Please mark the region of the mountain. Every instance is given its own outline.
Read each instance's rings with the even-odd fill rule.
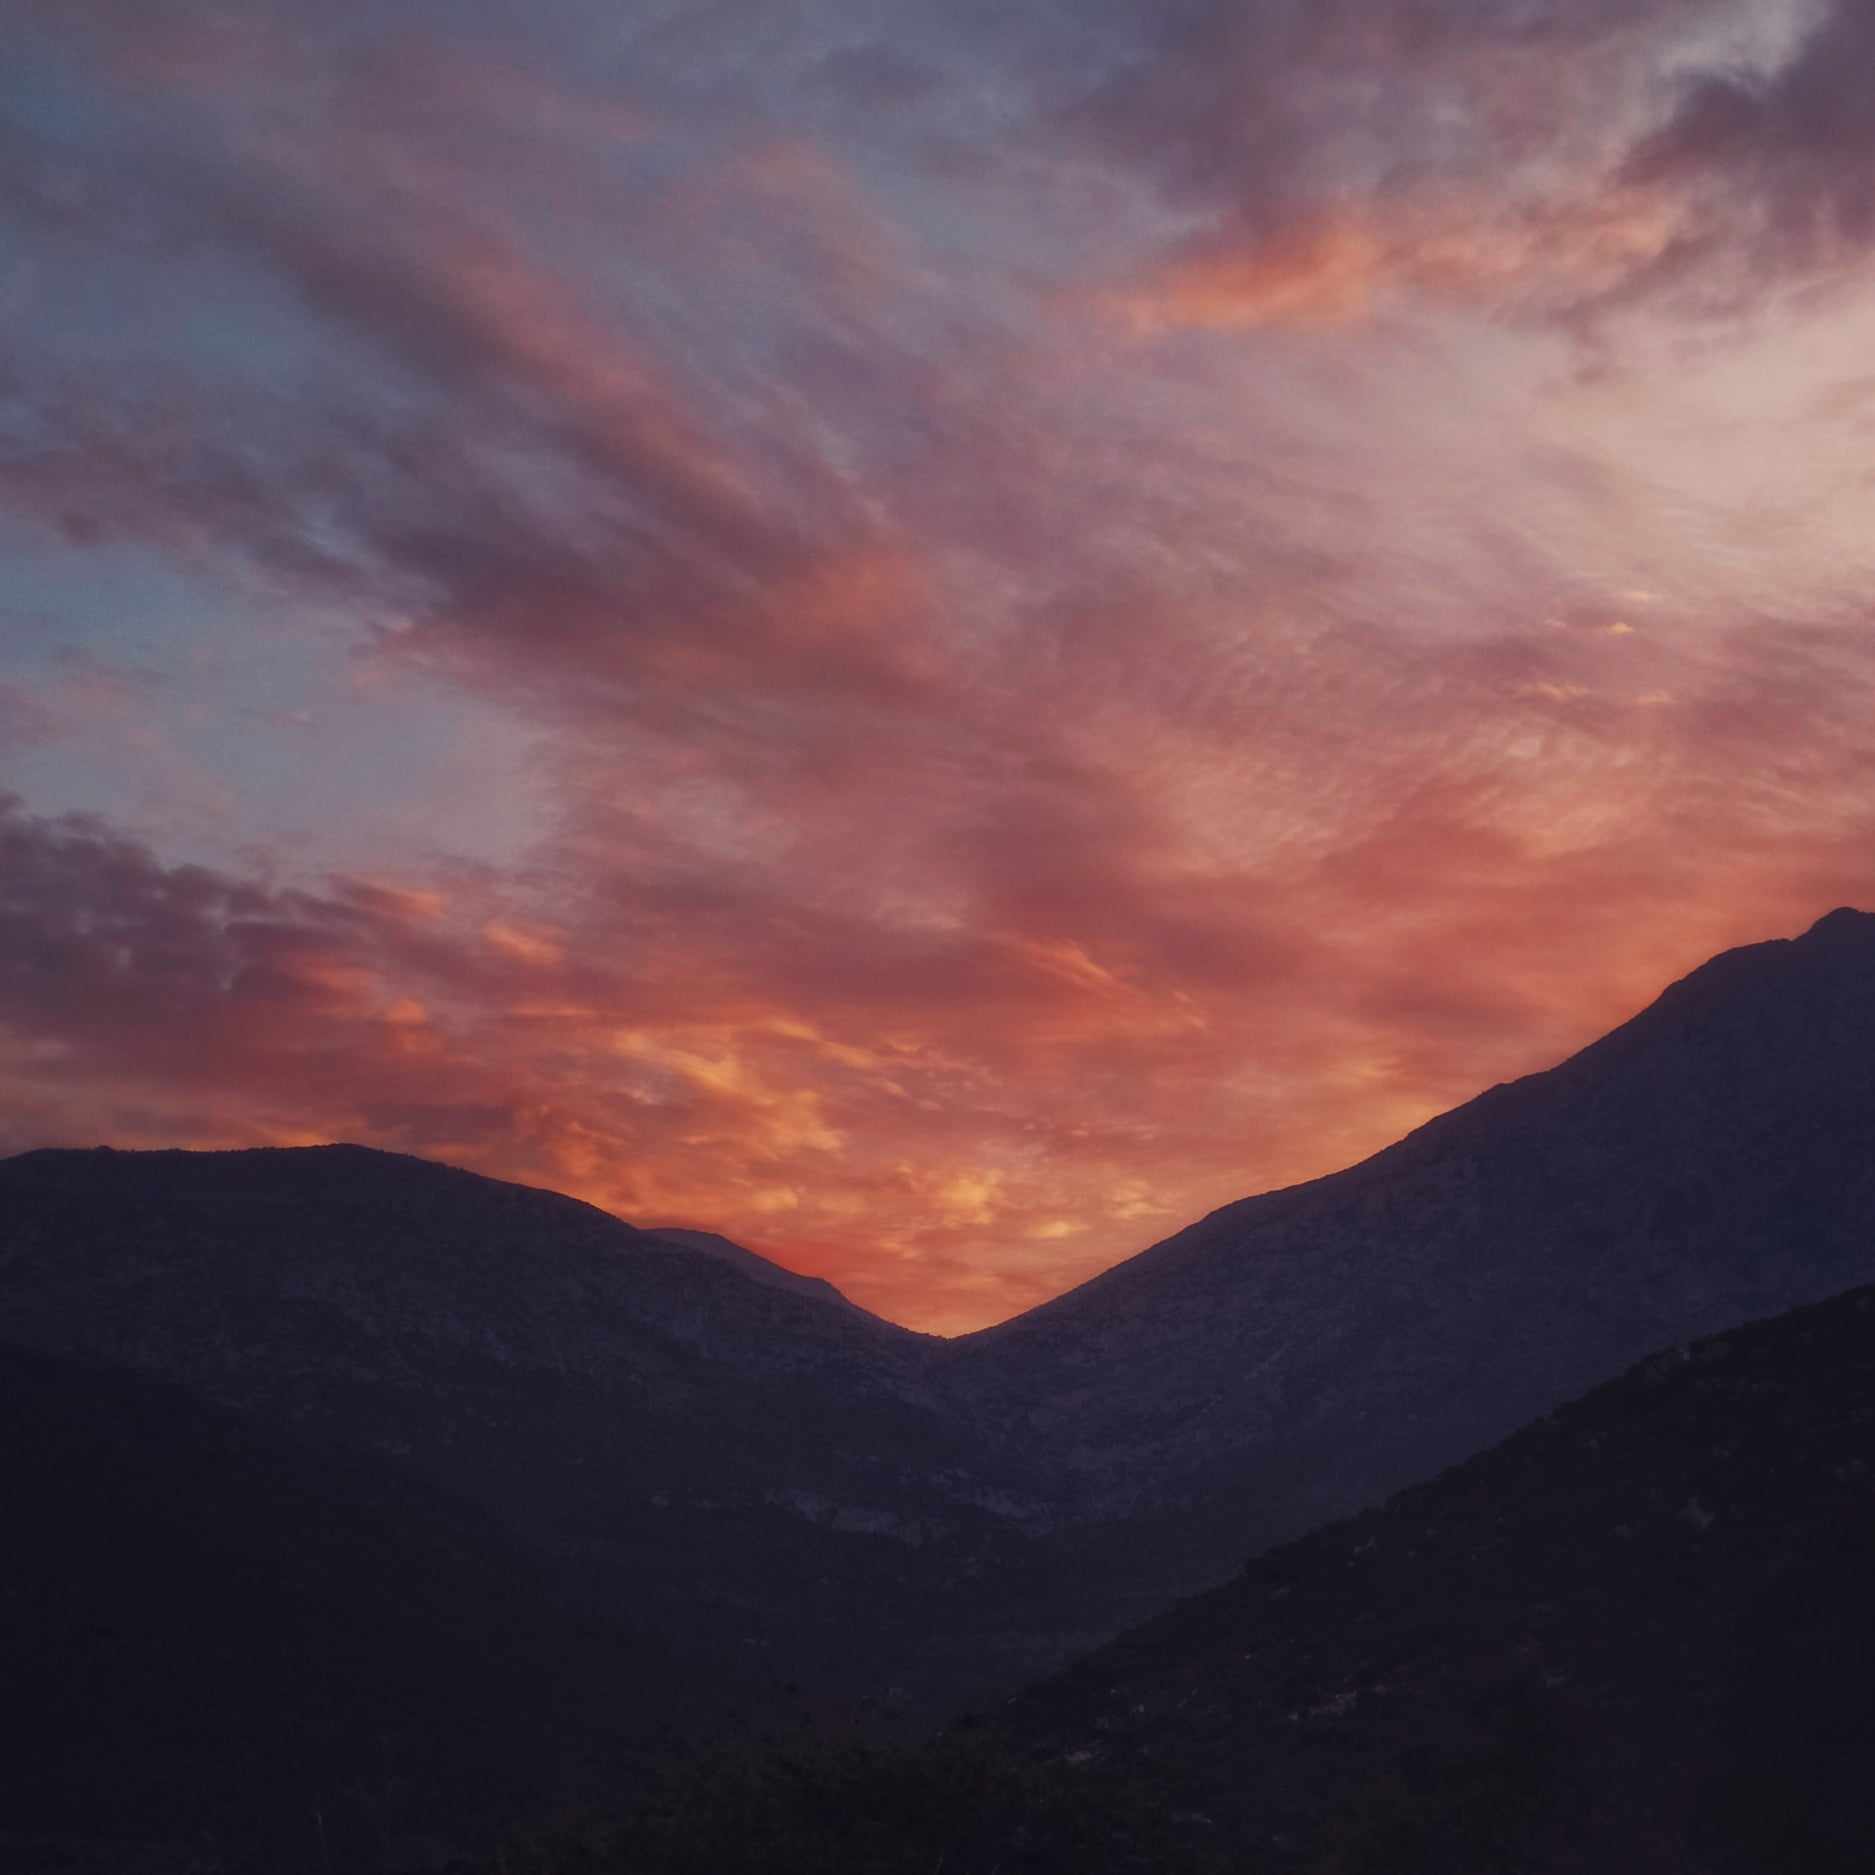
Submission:
[[[993,1730],[1008,1752],[1079,1765],[1094,1783],[1145,1781],[1183,1828],[1185,1856],[1160,1850],[1160,1869],[1207,1861],[1258,1871],[1551,1875],[1608,1867],[1643,1875],[1738,1875],[1775,1868],[1836,1875],[1875,1867],[1875,1806],[1867,1798],[1866,1757],[1875,1728],[1875,1488],[1875,1289],[1663,1352],[1479,1457],[1368,1512],[1261,1555],[1231,1583],[1187,1602],[1002,1709]]]
[[[996,1710],[912,1751],[791,1752],[708,1762],[599,1830],[566,1831],[528,1861],[529,1875],[792,1875],[862,1867],[873,1875],[926,1875],[934,1868],[1036,1875],[1561,1875],[1612,1868],[1630,1875],[1857,1875],[1875,1865],[1866,1760],[1875,1725],[1875,1597],[1875,1288],[1661,1353],[1483,1454],[1362,1514],[1255,1557],[1232,1582],[1183,1603]]]
[[[645,1233],[654,1239],[725,1261],[756,1281],[832,1303],[902,1335],[909,1333],[859,1307],[827,1279],[803,1275],[784,1268],[719,1234],[708,1231],[677,1227],[655,1226]]]
[[[1724,953],[1666,991],[1649,1009],[1557,1068],[1490,1090],[1352,1170],[1227,1207],[1055,1301],[947,1347],[940,1379],[991,1440],[1060,1483],[1066,1515],[1110,1530],[1116,1571],[1137,1557],[1140,1594],[1217,1580],[1245,1554],[1366,1504],[1475,1451],[1659,1346],[1839,1292],[1875,1272],[1875,918],[1845,909],[1801,937]]]
[[[164,1385],[273,1450],[383,1497],[386,1471],[406,1481],[412,1501],[447,1502],[490,1540],[464,1563],[472,1577],[519,1555],[539,1589],[518,1604],[550,1635],[597,1623],[603,1639],[570,1643],[556,1670],[583,1678],[580,1655],[608,1651],[616,1670],[588,1725],[563,1728],[552,1779],[531,1786],[541,1802],[598,1753],[819,1722],[901,1724],[932,1715],[992,1678],[1022,1678],[1031,1656],[996,1663],[994,1637],[960,1649],[975,1623],[976,1583],[1020,1537],[1021,1496],[928,1389],[928,1339],[645,1233],[576,1201],[393,1155],[339,1147],[232,1153],[34,1152],[0,1163],[0,1349]],[[446,1733],[456,1726],[451,1680],[438,1679],[431,1719]],[[233,1525],[250,1515],[238,1491],[224,1513]],[[123,1438],[139,1436],[135,1410],[122,1403]]]
[[[1875,1280],[1875,918],[1843,911],[1799,939],[1726,953],[1562,1067],[1486,1094],[1347,1173],[1228,1207],[1056,1302],[956,1343],[909,1333],[723,1242],[642,1231],[574,1200],[356,1146],[220,1153],[33,1152],[0,1163],[0,1353],[102,1375],[98,1425],[141,1437],[134,1387],[156,1386],[209,1418],[176,1431],[178,1449],[272,1452],[307,1510],[406,1499],[428,1521],[412,1552],[438,1558],[447,1523],[461,1575],[434,1588],[467,1651],[486,1645],[467,1609],[507,1595],[528,1638],[514,1657],[569,1691],[515,1755],[510,1814],[582,1794],[603,1765],[648,1764],[683,1739],[754,1739],[807,1726],[874,1737],[905,1735],[1001,1696],[1240,1568],[1242,1559],[1466,1458],[1648,1352]],[[429,1685],[436,1765],[405,1783],[430,1791],[438,1840],[459,1847],[447,1778],[483,1762],[452,1679],[386,1661],[391,1683]],[[286,1531],[285,1511],[241,1487],[201,1513],[209,1556],[232,1555],[245,1520]],[[121,1637],[96,1643],[94,1685],[146,1683],[150,1659]],[[330,1607],[369,1606],[384,1578],[339,1572]],[[180,1746],[170,1766],[182,1786],[216,1788],[212,1752],[191,1784]],[[128,1548],[82,1578],[101,1597]],[[202,1562],[206,1616],[219,1607],[217,1564]],[[397,1828],[417,1829],[424,1806],[412,1795]]]
[[[488,1518],[394,1465],[274,1438],[176,1388],[121,1371],[0,1350],[0,1494],[8,1523],[0,1593],[0,1676],[7,1720],[0,1764],[0,1865],[11,1871],[129,1867],[300,1870],[419,1862],[440,1815],[463,1841],[495,1836],[519,1811],[560,1789],[559,1751],[575,1740],[601,1745],[581,1706],[602,1699],[601,1674],[631,1670],[632,1652],[558,1607],[533,1561]]]

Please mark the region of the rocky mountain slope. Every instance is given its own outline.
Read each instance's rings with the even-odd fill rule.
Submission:
[[[1258,1871],[1553,1872],[1615,1868],[1641,1875],[1799,1869],[1823,1875],[1875,1867],[1875,1815],[1864,1773],[1875,1722],[1875,1601],[1875,1290],[1866,1289],[1780,1318],[1667,1350],[1480,1456],[1357,1517],[1261,1555],[1232,1583],[1189,1601],[1004,1708],[994,1730],[1020,1754],[1081,1764],[1094,1779],[1145,1779],[1182,1827],[1190,1858]]]
[[[1727,952],[1669,989],[1651,1008],[1559,1067],[1486,1093],[1348,1172],[1227,1207],[1056,1301],[948,1347],[942,1379],[991,1437],[1058,1481],[1077,1518],[1122,1522],[1119,1547],[1140,1549],[1132,1529],[1160,1532],[1155,1552],[1192,1587],[1248,1552],[1357,1507],[1474,1451],[1658,1346],[1841,1291],[1875,1271],[1875,917],[1841,910],[1798,939]]]

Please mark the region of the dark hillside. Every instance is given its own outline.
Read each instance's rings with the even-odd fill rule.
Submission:
[[[0,1595],[0,1668],[7,1732],[0,1782],[0,1867],[26,1867],[28,1836],[64,1843],[171,1845],[229,1869],[286,1871],[395,1864],[419,1857],[439,1815],[469,1844],[547,1804],[599,1763],[613,1767],[635,1747],[597,1722],[602,1677],[643,1664],[621,1638],[559,1609],[540,1573],[488,1518],[432,1490],[394,1463],[327,1454],[271,1439],[163,1384],[44,1357],[0,1352],[0,1490],[8,1531]]]
[[[1223,1846],[1270,1870],[1467,1871],[1850,1871],[1875,1867],[1875,1808],[1867,1780],[1875,1723],[1875,1290],[1663,1353],[1478,1458],[1365,1514],[1258,1557],[1235,1582],[1188,1602],[1009,1705],[995,1725],[1012,1750],[1152,1783],[1189,1823],[1192,1852]]]
[[[927,1393],[926,1342],[841,1302],[756,1280],[727,1261],[651,1237],[579,1202],[391,1155],[344,1147],[226,1154],[41,1152],[0,1163],[0,1346],[177,1388],[261,1448],[320,1453],[329,1496],[395,1499],[386,1467],[427,1501],[494,1533],[561,1607],[621,1638],[626,1664],[596,1682],[577,1631],[555,1625],[547,1663],[558,1680],[593,1686],[603,1735],[742,1737],[812,1722],[912,1726],[992,1679],[1015,1684],[1029,1661],[1019,1633],[1006,1660],[994,1633],[969,1646],[979,1578],[1021,1550],[1019,1503]],[[132,1572],[124,1542],[98,1547],[95,1580]],[[466,1621],[453,1642],[467,1663],[483,1645],[483,1626]],[[225,1518],[272,1515],[231,1486]]]

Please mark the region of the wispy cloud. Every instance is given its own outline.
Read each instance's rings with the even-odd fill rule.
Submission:
[[[581,6],[304,5],[136,7],[93,0],[22,10],[17,83],[0,100],[0,211],[19,264],[0,284],[0,521],[12,553],[0,637],[0,774],[19,796],[0,825],[0,1140],[366,1138],[569,1187],[632,1215],[722,1227],[919,1322],[965,1326],[1035,1301],[1214,1203],[1341,1164],[1456,1099],[1584,1041],[1708,952],[1873,895],[1869,445],[1875,300],[1857,242],[1870,139],[1855,114],[1868,29],[1854,8],[1719,0],[1041,6],[990,13],[837,6],[768,19],[754,44],[689,4],[626,20]]]

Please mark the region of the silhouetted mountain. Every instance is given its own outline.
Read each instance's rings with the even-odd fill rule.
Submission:
[[[1156,1788],[1195,1857],[1224,1851],[1234,1868],[1465,1875],[1615,1869],[1648,1875],[1786,1870],[1832,1875],[1875,1868],[1875,1808],[1866,1779],[1875,1703],[1875,1289],[1662,1353],[1487,1453],[1370,1511],[1261,1556],[1234,1582],[1188,1602],[1006,1707],[995,1728],[1007,1748]]]
[[[537,1569],[491,1521],[392,1464],[260,1438],[251,1426],[170,1387],[126,1373],[0,1350],[0,1498],[7,1526],[0,1576],[0,1677],[7,1723],[0,1775],[0,1868],[32,1867],[29,1836],[47,1839],[45,1867],[84,1867],[81,1844],[106,1868],[125,1843],[168,1844],[179,1864],[288,1872],[418,1859],[439,1815],[469,1842],[557,1792],[563,1749],[603,1745],[581,1703],[593,1692],[581,1665],[629,1671],[629,1655],[557,1609]]]
[[[574,1200],[358,1147],[231,1153],[36,1152],[0,1163],[0,1346],[168,1384],[260,1446],[325,1468],[317,1497],[382,1494],[386,1466],[422,1502],[466,1519],[464,1597],[513,1563],[537,1588],[513,1590],[551,1671],[582,1692],[541,1726],[536,1794],[579,1789],[596,1753],[652,1754],[673,1736],[752,1738],[812,1721],[888,1736],[998,1696],[1238,1567],[1243,1557],[1464,1457],[1653,1349],[1875,1279],[1875,918],[1838,912],[1799,940],[1727,953],[1564,1066],[1487,1094],[1347,1173],[1227,1208],[1051,1305],[955,1344],[908,1333],[732,1246],[640,1231]]]
[[[1556,1069],[1492,1090],[1348,1172],[1227,1207],[1056,1301],[950,1346],[944,1378],[991,1435],[1064,1486],[1072,1516],[1129,1521],[1118,1542],[1162,1591],[1173,1574],[1194,1588],[1246,1553],[1360,1506],[1464,1456],[1661,1345],[1842,1291],[1875,1270],[1875,916],[1839,910],[1799,939],[1726,952],[1672,987],[1651,1008]]]
[[[828,1280],[791,1271],[714,1232],[684,1228],[659,1226],[645,1232],[649,1237],[723,1260],[754,1280],[836,1304],[903,1335],[912,1332],[895,1326],[861,1308]]]
[[[1851,1875],[1875,1866],[1875,1809],[1865,1773],[1875,1726],[1875,1471],[1875,1290],[1663,1352],[1479,1457],[1374,1509],[1255,1558],[1232,1583],[1193,1598],[1000,1709],[921,1749],[878,1753],[797,1751],[699,1766],[606,1828],[567,1831],[503,1863],[510,1875],[805,1875],[848,1867],[886,1875],[1316,1875],[1766,1875]]]
[[[622,1649],[595,1735],[649,1738],[746,1733],[885,1707],[929,1714],[980,1684],[986,1649],[958,1649],[976,1579],[1013,1540],[1008,1492],[924,1386],[929,1342],[833,1300],[756,1280],[721,1259],[655,1239],[573,1200],[390,1155],[341,1147],[238,1153],[37,1152],[0,1164],[0,1344],[170,1382],[259,1438],[318,1451],[337,1477],[353,1460],[372,1478],[385,1466],[499,1532],[541,1579],[563,1633],[566,1618],[601,1622]],[[443,1718],[454,1693],[436,1683]]]

